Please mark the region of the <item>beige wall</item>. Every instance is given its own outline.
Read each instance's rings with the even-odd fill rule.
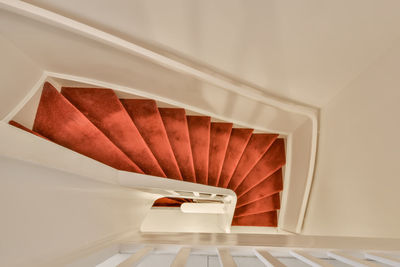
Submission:
[[[216,68],[236,77],[256,84],[265,92],[320,107],[348,83],[383,51],[387,50],[400,33],[399,1],[395,0],[346,0],[327,1],[313,0],[288,1],[204,0],[198,1],[176,0],[170,1],[138,0],[134,1],[80,0],[57,1],[51,0],[25,0],[25,1],[111,33],[128,40],[140,40],[161,48],[161,52],[165,53],[164,49]]]
[[[60,260],[66,256],[73,256],[84,248],[105,243],[130,232],[136,232],[139,228],[141,221],[152,204],[146,194],[132,189],[125,189],[121,187],[94,181],[60,171],[49,169],[23,162],[0,157],[0,209],[1,213],[0,228],[0,266],[44,266],[42,262],[52,262]]]
[[[9,41],[4,38],[0,35],[0,99],[1,103],[0,108],[0,119],[3,119],[23,98],[39,79],[42,73],[42,69],[27,56],[19,50]]]
[[[316,173],[304,226],[304,234],[361,236],[378,237],[400,237],[400,112],[400,47],[398,42],[392,49],[362,73],[351,84],[332,99],[321,111],[321,124]]]

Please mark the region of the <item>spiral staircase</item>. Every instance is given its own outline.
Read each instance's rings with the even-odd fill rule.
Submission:
[[[254,226],[277,227],[277,213],[280,207],[280,193],[283,189],[282,176],[282,168],[285,163],[285,141],[276,134],[264,133],[254,133],[253,129],[241,128],[233,128],[233,123],[223,122],[215,122],[208,116],[187,115],[183,108],[158,108],[156,101],[149,99],[119,99],[112,89],[96,88],[62,87],[61,93],[47,81],[43,88],[32,131],[15,121],[9,121],[11,125],[18,127],[119,170],[138,173],[218,187],[232,189],[238,198],[232,225],[241,226]],[[180,198],[162,198],[155,201],[154,206],[163,207],[179,207],[182,203],[195,201],[190,199]]]

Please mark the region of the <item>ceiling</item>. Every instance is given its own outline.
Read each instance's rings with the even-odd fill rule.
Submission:
[[[162,1],[148,0],[138,1],[118,0],[114,1],[104,0],[68,0],[26,0],[28,2],[82,22],[129,40],[140,40],[154,46],[173,51],[184,57],[213,67],[234,77],[248,81],[260,87],[266,92],[313,106],[321,107],[377,60],[383,53],[389,49],[400,34],[400,1],[394,0],[308,0],[290,1],[254,0],[250,1],[228,0],[215,1],[209,0],[182,0]]]

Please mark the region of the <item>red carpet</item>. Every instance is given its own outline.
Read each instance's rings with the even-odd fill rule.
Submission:
[[[228,144],[232,129],[232,123],[211,123],[210,134],[209,164],[208,169],[208,185],[217,186],[219,182],[219,178],[224,160]]]
[[[274,134],[253,134],[248,143],[245,150],[242,155],[240,160],[229,182],[228,187],[229,188],[235,191],[238,186],[239,186],[246,176],[253,168],[275,140],[278,136]]]
[[[240,197],[250,190],[255,187],[265,179],[266,179],[272,174],[279,169],[285,164],[285,152],[283,139],[277,139],[271,146],[269,149],[249,173],[242,182],[236,189],[235,191],[238,197]]]
[[[222,170],[220,176],[218,186],[220,187],[227,188],[231,178],[244,151],[252,135],[253,129],[247,129],[233,128],[231,134],[227,150],[226,152]]]
[[[134,99],[122,99],[121,101],[143,138],[150,148],[168,178],[178,179],[183,180],[176,160],[173,152],[157,106],[154,100]]]
[[[188,116],[187,118],[192,152],[194,165],[195,168],[196,180],[197,183],[206,184],[208,183],[208,173],[209,155],[210,133],[210,117],[200,116]]]
[[[196,182],[195,173],[190,142],[186,113],[184,109],[170,108],[159,108],[160,113],[173,151],[183,178],[185,181]]]
[[[107,89],[81,88],[69,88],[63,87],[61,93],[83,114],[100,130],[134,162],[142,169],[144,173],[162,177],[166,176],[146,143],[143,139],[135,125],[115,94],[113,90]]]
[[[49,83],[45,83],[33,127],[33,131],[38,133],[44,136],[50,140],[58,144],[80,153],[117,169],[136,172],[143,173],[141,169],[133,162],[93,124]]]
[[[243,206],[236,208],[234,216],[238,217],[250,215],[260,213],[272,211],[279,209],[280,209],[280,198],[279,193],[276,193],[276,194],[259,199],[258,200]]]
[[[276,227],[277,225],[277,213],[275,209],[274,211],[264,212],[259,213],[245,216],[238,217],[234,217],[232,223],[233,226],[257,226],[272,227]]]
[[[277,212],[280,207],[280,193],[283,189],[282,168],[286,161],[284,140],[276,134],[253,133],[253,129],[232,128],[232,123],[212,122],[209,116],[186,116],[185,110],[180,108],[158,108],[156,102],[150,99],[119,99],[111,89],[63,87],[61,94],[49,83],[45,82],[32,131],[15,121],[9,121],[11,125],[51,141],[120,170],[135,172],[232,189],[239,196],[232,225],[276,227],[278,223]],[[189,199],[180,199],[162,198],[155,201],[154,206],[165,207],[178,207],[184,202],[194,202]]]
[[[238,197],[237,203],[237,207],[240,207],[263,198],[279,192],[283,190],[282,171],[280,168],[279,170],[250,190],[245,194],[240,197]]]

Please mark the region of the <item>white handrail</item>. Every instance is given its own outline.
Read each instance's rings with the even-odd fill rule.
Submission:
[[[374,253],[368,252],[366,253],[365,254],[366,258],[392,266],[400,266],[400,258],[394,258],[388,255],[387,255],[380,253]]]
[[[223,203],[223,214],[222,212],[223,219],[222,226],[225,232],[230,232],[231,225],[236,205],[237,199],[235,192],[229,189],[227,189],[188,182],[184,181],[169,179],[123,171],[118,171],[118,183],[123,186],[136,188],[137,189],[141,189],[147,192],[160,195],[160,197],[189,198],[189,199],[208,200]],[[213,214],[218,213],[211,209],[209,213]],[[202,204],[199,204],[200,209]],[[207,213],[200,211],[200,213]]]
[[[129,187],[149,193],[153,200],[164,197],[186,198],[211,201],[224,204],[224,214],[217,214],[223,218],[219,226],[226,232],[230,232],[231,224],[233,217],[237,199],[236,195],[232,190],[175,180],[134,173],[119,171],[76,152],[34,135],[12,126],[4,122],[0,122],[0,138],[6,142],[0,142],[0,155],[24,161],[31,162],[46,167],[55,168],[91,179],[114,184],[118,184],[122,186]]]
[[[327,253],[329,257],[350,265],[356,267],[380,267],[377,264],[353,257],[348,255],[344,253],[335,251],[336,252],[331,251]]]

